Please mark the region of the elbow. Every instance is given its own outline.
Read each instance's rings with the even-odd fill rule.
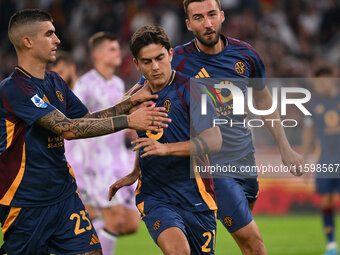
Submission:
[[[222,136],[220,130],[220,128],[218,127],[214,127],[215,131],[214,129],[214,135],[212,141],[211,151],[212,153],[216,153],[219,152],[222,146]]]
[[[69,132],[64,132],[60,135],[64,138],[62,139],[68,140],[72,140],[76,139],[75,135],[73,133]]]

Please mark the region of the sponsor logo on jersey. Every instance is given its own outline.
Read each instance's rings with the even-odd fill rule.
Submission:
[[[47,108],[47,106],[48,106],[44,100],[40,98],[36,93],[31,99],[31,100],[34,104],[36,107],[41,108]]]

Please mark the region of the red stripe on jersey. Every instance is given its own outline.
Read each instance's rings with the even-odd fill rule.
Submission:
[[[26,125],[24,121],[19,121],[15,126],[13,138],[11,146],[1,153],[0,158],[0,198],[1,204],[9,205],[21,181],[20,178],[16,180],[17,175],[18,175],[21,168],[24,167],[23,163],[23,152],[25,140],[25,131]],[[17,181],[19,183],[13,183]],[[16,184],[12,187],[12,184]]]
[[[244,47],[250,50],[255,54],[258,59],[258,61],[260,61],[260,57],[257,52],[256,52],[252,46],[247,43],[237,40],[233,38],[227,37],[228,40],[230,44],[238,46]]]
[[[176,71],[181,72],[183,72],[185,61],[187,60],[188,56],[184,57],[183,59],[176,68]]]
[[[236,51],[246,56],[249,60],[252,68],[250,77],[255,77],[255,64],[251,57],[247,54],[241,51],[237,51],[239,50]]]
[[[188,107],[186,104],[182,95],[178,89],[176,89],[176,91],[179,96],[182,103],[183,107],[185,111],[188,115],[189,119],[190,117],[190,115]]]

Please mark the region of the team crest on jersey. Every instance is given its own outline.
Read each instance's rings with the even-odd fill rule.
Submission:
[[[234,66],[236,72],[241,75],[245,73],[246,69],[246,64],[245,66],[244,62],[240,61],[237,61]]]
[[[325,108],[324,105],[320,104],[319,103],[316,107],[316,112],[319,114],[321,114],[325,112]]]
[[[62,102],[64,101],[64,96],[60,90],[56,90],[56,94],[59,100]]]
[[[163,106],[168,114],[169,110],[170,112],[171,107],[171,103],[170,99],[166,99],[163,104]]]
[[[153,228],[155,231],[159,230],[159,229],[161,225],[161,221],[160,220],[156,220],[153,226]]]
[[[230,217],[228,216],[224,218],[224,223],[227,227],[231,227],[233,224],[233,219]]]
[[[31,99],[31,100],[34,104],[36,107],[41,108],[47,108],[47,106],[48,106],[44,100],[40,98],[36,93]]]

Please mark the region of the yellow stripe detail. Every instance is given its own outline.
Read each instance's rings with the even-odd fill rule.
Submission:
[[[93,237],[98,244],[100,242],[98,238],[93,234]]]
[[[136,187],[135,195],[136,195],[140,194],[141,180],[140,178],[138,181],[137,189]]]
[[[50,102],[45,94],[44,93],[43,99],[45,102],[50,103]]]
[[[195,78],[199,78],[199,75],[196,75]]]
[[[90,245],[94,245],[94,244],[91,240]]]
[[[16,67],[14,68],[20,71],[25,75],[30,78],[32,77],[29,75],[20,68],[18,67]]]
[[[93,237],[91,240],[91,242],[94,244],[98,243],[94,240],[94,239]]]
[[[146,214],[144,212],[144,201],[140,203],[137,205],[137,207],[138,209],[142,215],[142,217],[146,216]]]
[[[199,72],[198,74],[200,78],[205,78],[205,77],[202,72]]]
[[[69,169],[69,172],[73,178],[75,178],[75,174],[74,174],[73,170],[68,162],[67,161],[67,165]]]
[[[6,124],[7,140],[7,144],[6,149],[11,145],[13,138],[14,134],[15,124],[10,121],[6,120]]]
[[[202,68],[201,70],[205,77],[208,77],[206,78],[210,77],[210,76],[205,69],[206,68]]]
[[[199,191],[203,199],[208,206],[211,210],[217,210],[217,206],[214,200],[208,192],[206,191],[205,186],[198,172],[194,170],[195,174],[195,178],[199,189]],[[194,158],[194,166],[196,165],[196,161]]]
[[[5,233],[17,217],[21,209],[22,208],[15,207],[11,207],[10,211],[6,220],[4,223],[4,227],[3,225],[2,230],[3,235],[5,235]]]
[[[194,44],[197,50],[200,52],[200,50],[197,44],[196,38],[194,41]]]
[[[169,85],[171,85],[172,81],[173,82],[175,75],[176,71],[173,71],[172,76],[173,77],[170,77],[169,81],[170,80],[168,84]]]
[[[15,179],[8,190],[7,191],[3,198],[0,200],[0,204],[7,205],[7,206],[10,205],[15,193],[19,186],[23,177],[25,169],[26,159],[25,146],[25,142],[23,145],[23,149],[22,156],[21,165],[18,173]]]

